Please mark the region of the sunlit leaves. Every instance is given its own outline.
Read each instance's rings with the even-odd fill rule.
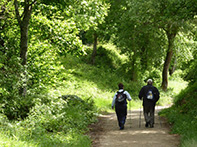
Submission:
[[[82,29],[85,30],[89,29],[89,27],[96,27],[98,24],[103,22],[105,17],[107,14],[107,10],[109,7],[108,5],[101,0],[95,0],[97,1],[89,0],[83,0],[81,1],[80,1],[75,5],[72,6],[75,11],[74,18],[74,19],[77,23],[77,27]]]
[[[137,64],[139,70],[141,63],[142,69],[146,69],[150,66],[157,66],[157,68],[161,68],[167,47],[168,43],[165,30],[168,30],[170,34],[173,34],[180,30],[186,32],[193,27],[189,27],[189,21],[193,19],[196,14],[196,2],[189,0],[183,0],[179,1],[175,0],[166,0],[162,1],[156,0],[131,0],[129,1],[114,1],[110,10],[110,16],[108,19],[113,23],[112,25],[117,29],[113,29],[113,33],[115,34],[115,38],[114,42],[121,47],[121,51],[129,53],[133,60],[133,55],[138,58],[138,62],[132,64]],[[176,41],[176,45],[174,49],[185,50],[185,48]],[[188,45],[190,46],[188,49],[194,45]],[[192,56],[188,54],[186,57]]]
[[[67,52],[71,52],[75,54],[79,54],[83,49],[82,43],[78,36],[79,32],[82,30],[86,30],[92,27],[96,27],[100,23],[104,22],[104,16],[107,15],[107,11],[108,5],[104,1],[100,0],[94,1],[90,0],[84,1],[86,0],[74,1],[62,1],[62,4],[58,1],[51,1],[40,4],[36,7],[35,12],[33,16],[32,23],[32,28],[31,30],[35,36],[35,38],[40,40],[46,39],[50,40],[49,44],[50,43],[54,44],[58,49],[61,54],[66,54]]]

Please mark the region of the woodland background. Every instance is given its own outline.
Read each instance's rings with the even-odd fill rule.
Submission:
[[[88,130],[88,125],[96,121],[97,115],[102,112],[109,112],[112,98],[117,89],[117,83],[122,82],[133,98],[132,108],[138,108],[141,103],[138,99],[138,92],[148,78],[153,78],[155,86],[159,88],[162,95],[158,105],[166,105],[173,104],[171,108],[165,110],[160,114],[167,117],[169,122],[173,125],[172,132],[181,134],[181,146],[188,146],[197,145],[197,114],[197,104],[196,100],[197,86],[197,57],[197,1],[191,0],[127,0],[123,1],[119,0],[112,1],[108,0],[0,0],[0,127],[0,146],[91,146],[91,139],[85,134]]]

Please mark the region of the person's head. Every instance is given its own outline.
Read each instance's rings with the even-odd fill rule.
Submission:
[[[153,82],[152,79],[148,79],[147,82],[148,85],[152,85]]]
[[[124,85],[121,83],[118,84],[119,89],[124,89]]]

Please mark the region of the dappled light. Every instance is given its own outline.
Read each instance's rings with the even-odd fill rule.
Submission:
[[[197,28],[196,24],[197,12],[197,0],[0,0],[0,147],[101,147],[105,146],[138,147],[142,146],[161,147],[174,147],[178,145],[182,147],[190,147],[197,146],[197,103],[196,99],[197,75]],[[153,87],[158,88],[157,92],[149,91],[149,98],[155,102],[160,92],[160,98],[156,104],[155,123],[145,115],[147,123],[144,122],[143,109],[141,97],[145,92],[140,93],[141,89],[147,85],[147,81],[151,82]],[[118,115],[119,124],[112,103],[114,95],[119,89],[118,83],[123,83],[125,90],[130,94],[132,99],[127,105],[128,110],[125,127],[125,116]],[[125,114],[127,109],[118,109]]]

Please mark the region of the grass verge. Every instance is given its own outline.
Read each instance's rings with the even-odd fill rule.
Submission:
[[[197,81],[195,84],[191,85],[188,86],[185,90],[181,91],[181,93],[175,97],[173,106],[167,109],[163,110],[160,114],[161,115],[167,117],[168,120],[171,125],[172,123],[172,133],[180,134],[181,136],[181,147],[192,147],[197,146],[197,121],[197,103],[196,98],[197,90],[196,92],[197,83]]]

